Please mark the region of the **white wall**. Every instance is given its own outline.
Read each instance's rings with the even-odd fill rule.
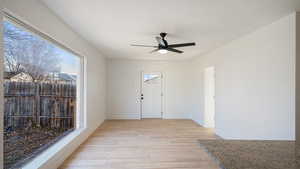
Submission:
[[[295,15],[293,14],[277,21],[239,39],[235,40],[230,43],[194,60],[193,64],[195,74],[191,76],[196,78],[193,82],[194,87],[193,105],[193,113],[192,118],[199,123],[203,125],[203,113],[204,109],[203,90],[203,72],[205,67],[211,66],[215,66],[216,70],[216,133],[222,137],[228,139],[264,139],[291,140],[295,139],[295,71]]]
[[[162,72],[164,75],[163,79],[165,92],[164,93],[164,102],[165,100],[163,118],[190,118],[190,96],[192,91],[190,87],[191,86],[190,75],[190,61],[177,62],[157,61],[152,61],[116,59],[108,59],[108,81],[108,117],[114,119],[138,119],[140,114],[140,104],[139,100],[140,96],[141,71],[147,71]]]
[[[41,168],[57,168],[76,147],[80,144],[102,123],[105,118],[106,104],[106,92],[105,88],[106,82],[106,63],[104,57],[102,57],[97,49],[90,45],[67,26],[46,7],[37,0],[28,0],[24,1],[16,0],[5,0],[4,3],[5,8],[22,20],[41,31],[49,35],[58,41],[84,56],[86,60],[86,82],[87,80],[86,89],[86,107],[87,129],[83,131],[80,135],[75,137],[69,144],[59,151],[55,152],[55,156],[46,162],[48,156],[41,154],[45,158],[37,162],[43,165]],[[28,166],[28,168],[34,168],[37,166]]]

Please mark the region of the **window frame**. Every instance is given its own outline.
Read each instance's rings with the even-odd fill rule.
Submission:
[[[87,127],[86,103],[86,57],[78,52],[67,46],[45,33],[39,30],[27,23],[17,17],[6,10],[3,10],[2,13],[3,14],[2,18],[2,22],[7,21],[22,29],[31,33],[59,48],[79,58],[80,65],[79,76],[78,80],[76,82],[77,87],[76,92],[76,110],[74,118],[74,130],[50,146],[42,152],[38,154],[20,168],[32,168],[32,166],[39,167],[49,160],[57,153],[83,132]],[[3,64],[5,63],[0,63]]]

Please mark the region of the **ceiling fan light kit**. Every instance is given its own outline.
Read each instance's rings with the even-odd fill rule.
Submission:
[[[179,53],[183,53],[183,51],[174,48],[186,47],[189,46],[194,46],[196,45],[195,42],[190,43],[172,44],[169,45],[165,38],[167,35],[167,33],[163,32],[159,34],[161,35],[156,37],[155,38],[158,43],[158,45],[157,46],[149,45],[142,45],[132,44],[131,46],[143,47],[147,47],[156,48],[149,53],[157,52],[161,54],[165,54],[169,52],[169,51],[172,52]]]
[[[165,54],[168,53],[168,50],[164,49],[161,49],[157,51],[161,54]]]

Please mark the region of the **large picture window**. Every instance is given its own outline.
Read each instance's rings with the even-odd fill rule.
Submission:
[[[81,62],[81,58],[56,44],[11,21],[7,20],[3,21],[4,59],[4,155],[4,169],[18,168],[31,160],[40,153],[75,129],[78,122],[74,120],[78,118],[79,101],[78,97],[80,93],[79,87],[82,67]]]

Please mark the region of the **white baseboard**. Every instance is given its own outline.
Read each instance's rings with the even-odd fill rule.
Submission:
[[[142,118],[161,118],[161,113],[157,114],[142,114]]]
[[[191,119],[191,115],[188,113],[164,113],[163,115],[163,119]]]
[[[138,113],[119,113],[117,114],[110,114],[108,115],[108,119],[140,119],[140,114]]]
[[[114,114],[110,114],[108,115],[108,119],[140,119],[140,114],[138,113],[116,113]],[[188,113],[164,113],[162,118],[165,119],[191,119],[191,115]],[[151,116],[146,116],[142,118],[156,118],[156,114],[155,117],[153,114],[153,117]]]
[[[223,139],[230,140],[274,140],[291,141],[295,141],[295,138],[287,137],[270,136],[268,135],[253,135],[249,136],[248,133],[250,132],[245,132],[248,134],[242,134],[240,133],[234,134],[233,135],[231,131],[225,131],[221,129],[215,129],[215,131],[216,135],[217,135]]]
[[[202,126],[204,126],[202,122],[202,121],[195,119],[192,118],[193,121]]]

